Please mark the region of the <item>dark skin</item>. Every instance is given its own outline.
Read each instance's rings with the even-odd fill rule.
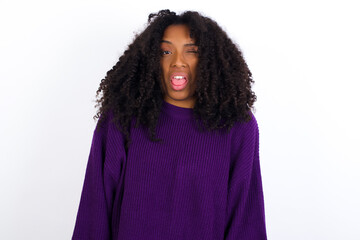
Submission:
[[[171,25],[166,28],[161,43],[162,55],[160,63],[162,70],[162,86],[164,93],[164,100],[169,103],[176,106],[186,108],[193,108],[195,104],[195,99],[194,95],[196,86],[196,69],[198,62],[198,48],[195,44],[195,40],[190,37],[189,27],[183,24],[178,25]],[[185,80],[185,83],[176,86],[171,80],[175,78],[181,78]]]
[[[99,126],[103,123],[109,113],[113,112],[113,120],[119,130],[124,134],[126,141],[126,148],[131,145],[130,128],[132,119],[136,118],[136,127],[141,125],[148,129],[149,139],[155,142],[162,140],[157,138],[156,128],[164,101],[179,107],[192,108],[199,131],[204,129],[211,130],[231,129],[235,122],[242,121],[249,121],[251,117],[249,111],[257,98],[251,88],[253,82],[251,73],[243,57],[241,52],[216,22],[193,11],[187,11],[179,15],[166,9],[149,15],[147,28],[137,36],[115,65],[110,69],[102,80],[96,93],[98,98],[96,106],[100,107],[94,118],[99,118]]]

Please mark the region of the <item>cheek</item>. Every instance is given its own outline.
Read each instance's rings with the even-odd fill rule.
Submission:
[[[167,61],[162,59],[160,62],[161,69],[162,71],[162,75],[165,76],[167,74],[168,70],[167,66],[166,68],[167,64]]]
[[[197,67],[198,63],[198,60],[194,60],[191,64],[191,72],[194,77],[196,74]]]
[[[165,79],[167,78],[168,72],[167,68],[165,67],[163,62],[159,63],[162,65],[160,65],[161,67],[161,81],[162,85],[166,85],[166,83]]]

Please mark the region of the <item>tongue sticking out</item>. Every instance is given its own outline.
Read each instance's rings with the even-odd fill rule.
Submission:
[[[182,85],[187,81],[183,78],[181,79],[178,79],[172,78],[171,82],[175,85],[179,85],[177,86]]]
[[[186,87],[187,83],[187,79],[185,78],[177,78],[173,77],[172,79],[171,77],[171,86],[173,90],[178,91],[182,90]]]

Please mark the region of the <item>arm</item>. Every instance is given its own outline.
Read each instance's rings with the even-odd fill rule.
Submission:
[[[252,119],[247,123],[239,127],[238,131],[234,131],[232,142],[231,159],[229,178],[226,222],[225,237],[226,240],[267,240],[266,231],[264,209],[264,204],[259,157],[259,132],[257,122],[252,114]]]
[[[95,129],[93,136],[92,143],[87,165],[84,182],[72,240],[78,240],[101,239],[106,240],[111,239],[111,215],[117,186],[119,182],[120,174],[122,167],[122,162],[125,157],[122,139],[119,133],[115,131],[113,126],[106,120],[103,127],[96,126],[100,129]]]

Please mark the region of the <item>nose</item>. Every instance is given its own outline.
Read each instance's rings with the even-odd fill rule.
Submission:
[[[182,54],[176,53],[175,52],[173,59],[173,61],[171,65],[173,67],[186,67],[186,64],[184,59],[183,58]]]

